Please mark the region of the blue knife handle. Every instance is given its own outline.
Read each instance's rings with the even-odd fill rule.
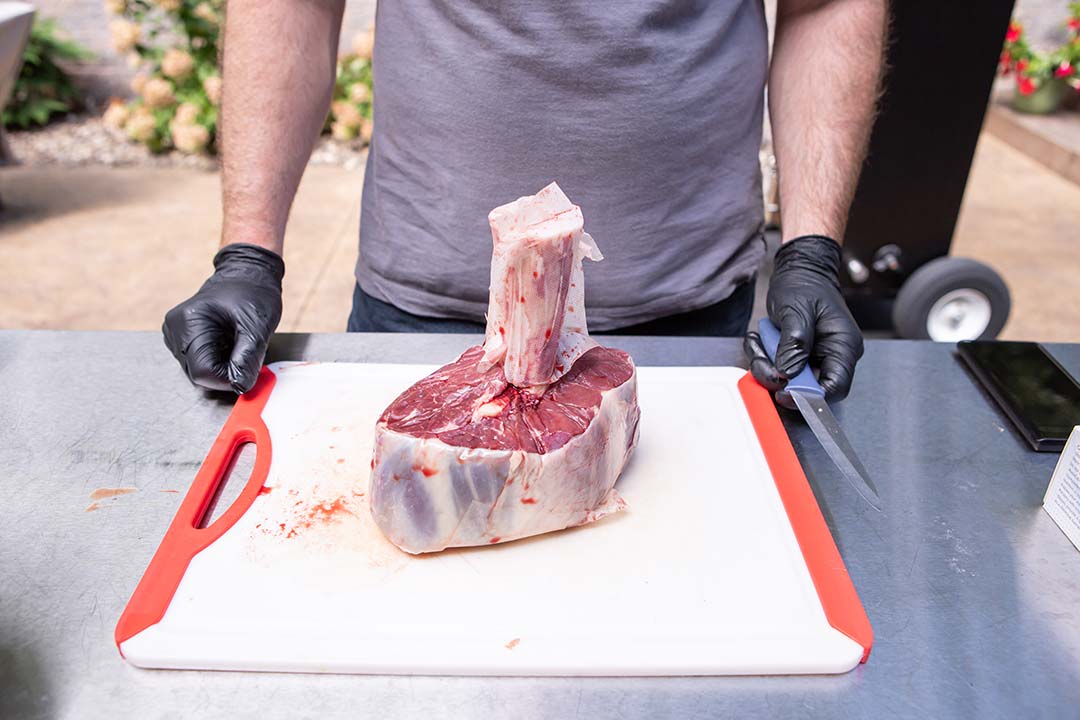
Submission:
[[[798,391],[806,395],[816,395],[823,398],[825,394],[814,375],[808,362],[803,370],[796,376],[789,379],[784,389],[786,391]],[[769,357],[775,362],[776,355],[780,337],[780,330],[767,318],[759,321],[759,333]]]

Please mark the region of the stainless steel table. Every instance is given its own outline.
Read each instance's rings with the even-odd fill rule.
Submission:
[[[870,341],[852,396],[835,411],[882,493],[885,513],[874,513],[845,485],[799,419],[785,421],[876,632],[870,663],[836,677],[565,679],[333,676],[144,671],[125,665],[112,642],[113,627],[182,497],[162,490],[185,491],[230,408],[229,398],[205,394],[187,384],[155,333],[4,332],[0,338],[0,718],[355,717],[712,717],[720,714],[769,717],[1078,717],[1080,713],[1080,555],[1039,507],[1057,456],[1031,453],[961,368],[946,345],[892,341]],[[287,335],[276,338],[270,359],[437,362],[449,359],[473,339],[465,336]],[[609,341],[632,352],[640,364],[739,364],[739,344],[734,340],[625,338]],[[84,512],[96,487],[139,487],[96,512]],[[1080,346],[1055,346],[1055,354],[1080,376]]]

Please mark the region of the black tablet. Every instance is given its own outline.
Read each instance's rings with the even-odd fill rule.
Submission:
[[[1074,426],[1080,425],[1080,385],[1040,344],[1024,342],[965,341],[957,345],[958,354],[986,390],[996,401],[1033,448],[1038,451],[1061,451]]]

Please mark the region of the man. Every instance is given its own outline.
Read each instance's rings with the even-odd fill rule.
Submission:
[[[839,291],[840,244],[873,116],[886,22],[885,0],[779,0],[771,68],[762,0],[638,0],[607,4],[586,0],[384,0],[378,5],[374,59],[375,126],[364,183],[356,289],[350,331],[482,331],[490,251],[486,211],[556,180],[582,210],[607,259],[588,269],[588,316],[593,330],[665,334],[742,335],[752,307],[753,279],[763,253],[758,156],[766,75],[783,213],[783,236],[768,294],[768,314],[782,331],[775,364],[752,332],[745,343],[755,377],[776,391],[811,359],[830,398],[846,396],[863,342]],[[252,387],[281,312],[282,246],[288,211],[330,101],[344,0],[230,0],[225,32],[222,134],[224,225],[214,274],[194,296],[169,312],[163,328],[167,344],[195,384],[243,393]]]

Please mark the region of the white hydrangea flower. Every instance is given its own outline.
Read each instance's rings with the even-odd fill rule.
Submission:
[[[354,139],[357,134],[356,128],[345,125],[338,121],[335,121],[331,126],[331,133],[334,139],[341,141],[349,141]]]
[[[148,107],[153,109],[164,108],[172,105],[175,101],[172,85],[166,80],[162,78],[151,78],[144,84],[142,95],[144,101]]]
[[[203,87],[210,102],[215,105],[220,104],[223,85],[221,76],[209,76],[203,80]]]
[[[115,19],[110,22],[109,26],[110,34],[113,46],[116,51],[121,54],[126,53],[131,50],[139,43],[141,36],[141,32],[138,25],[125,19]]]
[[[124,130],[131,139],[144,143],[150,141],[154,136],[156,130],[154,117],[145,107],[138,107],[131,115],[124,126]]]
[[[199,109],[195,104],[186,102],[178,105],[174,118],[174,122],[181,124],[194,124],[198,118]]]
[[[124,102],[118,99],[113,99],[104,113],[102,117],[104,124],[112,129],[122,130],[127,122],[131,114]]]
[[[134,75],[130,82],[130,87],[133,92],[138,95],[142,94],[148,79],[147,75],[143,73]]]
[[[201,125],[193,125],[173,124],[170,128],[173,145],[183,153],[196,154],[202,152],[208,144],[210,138],[209,131]]]
[[[362,58],[369,59],[372,57],[374,44],[374,27],[371,27],[366,31],[359,33],[353,38],[352,45],[353,52],[358,56]]]
[[[363,116],[359,109],[349,101],[341,100],[333,102],[331,108],[335,120],[345,126],[355,130],[359,128],[364,120]]]
[[[162,73],[168,77],[179,80],[185,78],[192,70],[194,66],[194,61],[191,55],[182,49],[172,48],[166,51],[162,59],[161,66]]]
[[[216,12],[208,2],[203,2],[195,7],[193,14],[197,17],[209,23],[218,23],[218,17]]]
[[[355,103],[360,103],[367,102],[370,98],[371,94],[367,86],[361,82],[357,82],[352,85],[349,90],[349,99]]]

